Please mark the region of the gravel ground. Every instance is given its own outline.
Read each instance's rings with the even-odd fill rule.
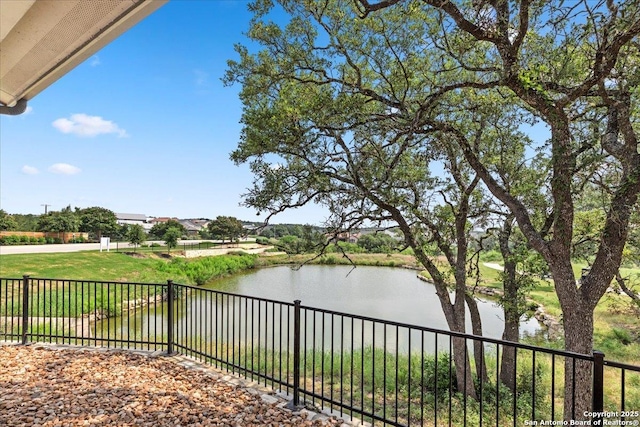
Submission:
[[[0,346],[0,426],[70,426],[172,426],[348,426],[342,420],[308,411],[292,412],[282,407],[283,400],[242,384],[242,380],[201,369],[188,369],[194,363],[174,358],[159,357],[122,351],[99,351],[58,349],[35,345],[27,346]]]

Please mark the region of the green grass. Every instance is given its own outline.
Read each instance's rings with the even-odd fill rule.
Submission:
[[[136,256],[112,252],[79,252],[71,253],[8,255],[0,256],[0,277],[21,277],[24,273],[34,277],[80,279],[103,281],[122,281],[156,283],[162,283],[169,279],[190,283],[209,276],[211,270],[215,274],[232,274],[237,268],[228,268],[227,263],[221,267],[197,268],[188,274],[181,264],[178,269],[170,267],[169,261],[157,254],[140,254]],[[608,359],[637,364],[640,362],[640,319],[637,312],[630,307],[628,298],[606,293],[595,312],[595,330],[594,337],[595,347],[605,353]],[[359,265],[398,266],[416,266],[414,257],[410,255],[394,254],[352,254],[350,259]],[[561,311],[557,296],[551,282],[540,280],[533,290],[529,292],[529,297],[545,307],[546,312],[561,319]],[[254,262],[256,266],[280,264],[299,264],[312,258],[308,255],[261,257]],[[482,285],[495,288],[501,287],[498,271],[487,267],[481,263]],[[312,261],[318,264],[350,264],[349,260],[340,254],[329,254]],[[560,348],[562,341],[554,342],[536,342],[535,344]],[[640,275],[640,269],[625,268],[622,273]],[[576,264],[573,268],[578,274],[584,265]],[[253,268],[253,265],[242,265],[240,269]],[[195,261],[184,261],[185,265]],[[619,331],[626,331],[622,335]]]
[[[597,306],[594,315],[594,348],[604,352],[607,359],[636,364],[640,364],[640,312],[630,302],[628,297],[611,293],[606,293]],[[535,286],[528,294],[529,298],[545,308],[545,312],[559,319],[562,319],[562,312],[558,298],[551,280],[538,279]],[[491,288],[502,289],[499,271],[486,266],[482,262],[479,266],[481,277],[480,285]],[[635,282],[636,286],[640,288],[640,268],[624,268],[620,270],[624,277],[631,276]],[[563,348],[563,340],[540,342],[538,338],[533,338],[528,340],[532,344],[559,349]],[[582,270],[587,264],[576,263],[572,265],[576,277],[580,277]],[[470,278],[468,282],[469,286],[475,284],[475,278]],[[424,271],[419,274],[427,278],[431,277]]]
[[[157,269],[159,258],[148,257],[140,258],[130,256],[123,253],[109,252],[77,252],[75,253],[27,254],[8,255],[0,256],[0,277],[20,277],[25,274],[35,277],[95,280],[104,281],[155,282],[162,282],[172,278],[168,274]]]
[[[32,277],[47,278],[81,279],[85,280],[160,283],[170,279],[177,282],[198,284],[196,269],[211,278],[233,273],[246,268],[254,268],[255,256],[240,253],[213,257],[205,257],[186,260],[182,258],[166,259],[162,253],[155,254],[104,252],[88,251],[86,252],[39,254],[24,254],[0,256],[0,277],[11,278],[19,278],[26,274]]]
[[[440,353],[436,370],[435,355],[414,353],[410,356],[405,354],[397,354],[367,347],[343,352],[308,352],[302,354],[301,387],[339,402],[350,403],[367,411],[406,423],[419,424],[423,416],[426,423],[431,423],[437,413],[439,424],[448,425],[450,416],[452,425],[478,425],[480,418],[480,402],[464,396],[456,390],[455,378],[449,371],[450,361],[447,353]],[[533,359],[529,352],[520,352],[518,358],[517,391],[515,402],[513,393],[501,384],[496,387],[496,373],[497,365],[494,355],[488,354],[487,365],[489,380],[483,384],[482,403],[482,420],[488,425],[510,426],[514,424],[513,415],[514,403],[516,408],[516,424],[521,425],[530,418],[534,403],[536,419],[550,419],[551,409],[551,360],[549,356],[538,353],[533,371]],[[210,347],[204,350],[217,355],[218,360],[194,354],[199,359],[223,369],[231,369],[224,361],[236,366],[235,371],[244,374],[244,367],[254,372],[292,382],[292,355],[259,347],[251,348],[240,346],[231,347],[221,343],[209,343]],[[558,358],[556,362],[555,381],[555,418],[562,417],[563,375],[563,365]],[[626,405],[640,404],[640,392],[630,391],[631,381],[627,390]],[[613,396],[606,401],[608,410],[614,410],[619,403],[614,396],[620,396],[619,390],[612,390]],[[280,385],[255,375],[254,379],[278,389]],[[316,405],[320,405],[320,400],[308,398]],[[535,398],[531,393],[535,382]],[[201,338],[197,337],[193,341],[202,343]],[[248,371],[247,376],[252,379],[252,374]],[[481,388],[477,382],[477,392]]]
[[[364,400],[366,409],[394,406],[396,390],[403,404],[411,401],[410,416],[413,425],[422,415],[417,411],[419,395],[424,391],[426,396],[425,416],[432,417],[437,405],[437,412],[444,418],[451,402],[456,423],[460,420],[462,397],[456,394],[442,402],[430,394],[429,386],[435,382],[422,380],[422,371],[428,378],[429,371],[424,371],[418,365],[419,357],[396,356],[376,350],[375,361],[370,348],[340,355],[327,352],[314,356],[307,354],[304,374],[307,387],[323,388],[325,395],[333,394],[337,400],[353,393],[356,401]],[[0,257],[0,277],[19,277],[25,274],[40,277],[161,283],[168,279],[179,279],[185,266],[193,261],[171,261],[155,256],[134,257],[120,253],[79,252],[63,254],[8,255]],[[640,320],[621,296],[607,293],[598,306],[595,313],[594,347],[606,353],[606,359],[638,364],[640,351]],[[123,301],[147,296],[135,292],[128,294],[118,293],[115,287],[107,288],[101,286],[73,288],[71,297],[68,291],[55,286],[34,306],[42,316],[65,317],[102,310],[113,316],[121,310]],[[548,412],[550,375],[549,361],[540,356],[537,360],[536,381],[538,389],[546,392],[545,396],[536,396],[536,405],[542,417]],[[530,293],[530,297],[545,306],[546,312],[560,316],[559,305],[552,284],[541,280]],[[397,266],[411,264],[413,257],[404,255],[382,255],[358,254],[351,257],[355,263],[367,265],[388,265]],[[606,406],[612,410],[619,408],[620,384],[621,379],[617,370],[605,368]],[[640,406],[640,375],[628,372],[626,380],[627,408]],[[529,374],[518,378],[524,387],[516,402],[519,417],[524,419],[530,412],[531,396],[526,394],[526,386],[531,380],[531,369],[521,371]],[[255,353],[249,358],[260,371],[271,374],[280,368],[271,362],[279,360],[279,355],[265,349],[258,363]],[[500,389],[499,425],[507,424],[513,401],[509,391]],[[500,287],[498,271],[481,266],[484,286]],[[309,257],[260,257],[260,263],[300,263]],[[216,257],[215,268],[223,274],[231,274],[230,268],[239,265],[236,261],[222,262],[225,257]],[[472,426],[480,413],[477,402],[468,402],[468,423]],[[350,262],[337,254],[331,254],[315,262],[329,264]],[[42,324],[33,329],[35,335],[51,333],[56,326]],[[561,393],[563,364],[557,360],[556,386]],[[49,302],[54,306],[65,297],[65,306],[74,308],[70,311],[49,310]],[[534,342],[539,345],[558,348],[562,347],[562,341],[554,342]],[[485,399],[495,399],[495,383],[486,391]],[[246,349],[236,348],[237,362],[243,362]],[[517,363],[531,366],[531,359],[519,354]],[[495,379],[496,362],[489,359],[490,378]],[[387,366],[387,377],[378,370]],[[375,397],[385,393],[391,400]],[[256,258],[244,255],[242,262]],[[401,413],[406,413],[409,407],[400,407]],[[496,424],[492,418],[484,418],[490,424]],[[219,343],[221,353],[227,347]],[[485,412],[484,417],[493,417],[494,409],[488,416]],[[241,263],[240,268],[252,267]],[[628,273],[635,273],[638,269],[631,269]],[[396,378],[400,388],[395,388]],[[400,369],[396,377],[396,365]],[[353,390],[349,387],[353,379]]]
[[[408,266],[416,269],[418,266],[414,256],[403,254],[366,254],[362,253],[354,254],[348,254],[348,258],[339,253],[330,253],[319,257],[312,255],[280,255],[264,257],[259,258],[257,266],[286,265],[298,265],[304,263],[323,265],[351,265],[352,263],[363,266],[377,266],[400,267]]]
[[[227,255],[189,260],[175,258],[170,261],[152,256],[133,257],[122,253],[78,252],[80,253],[11,255],[0,258],[0,277],[15,278],[27,274],[34,278],[53,279],[73,279],[87,281],[107,281],[149,283],[165,283],[168,278],[178,283],[192,284],[229,274],[245,269],[253,268],[255,261],[255,255]],[[159,287],[135,286],[126,287],[78,282],[65,283],[57,280],[40,281],[37,300],[31,300],[31,314],[35,316],[65,317],[97,312],[111,316],[117,316],[128,302],[141,299],[148,303],[163,289]],[[21,312],[20,282],[15,282],[12,291],[6,289],[0,296],[0,313],[6,315]]]

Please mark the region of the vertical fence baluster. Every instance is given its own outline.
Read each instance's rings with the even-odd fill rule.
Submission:
[[[407,411],[407,426],[411,427],[411,328],[409,328],[408,336],[409,342],[407,345],[408,350],[407,351]],[[398,403],[398,399],[396,396],[396,404]]]
[[[24,275],[23,278],[22,306],[22,343],[24,346],[27,342],[27,335],[29,316],[28,305],[29,307],[29,275]]]
[[[168,305],[167,318],[167,355],[173,354],[173,337],[174,311],[173,307],[174,299],[174,286],[172,280],[167,280],[167,300]]]
[[[532,354],[532,407],[531,420],[535,420],[536,419],[535,415],[536,409],[536,351],[533,351]]]
[[[298,407],[300,404],[300,346],[300,308],[301,300],[294,300],[294,341],[293,352],[294,350],[293,359],[293,403],[294,407]]]
[[[434,378],[436,378],[434,386],[434,425],[437,426],[438,424],[437,419],[438,421],[438,333],[435,333],[434,350],[435,357],[434,364]],[[423,373],[424,371],[424,332],[423,330],[422,341],[423,339],[422,354],[423,361],[422,363]],[[424,403],[424,390],[422,393],[422,400]],[[422,379],[424,385],[424,373]]]
[[[308,332],[308,309],[305,309],[304,314],[304,345],[303,347],[304,351],[303,370],[302,370],[304,377],[303,388],[307,391],[307,360],[308,338],[307,340]],[[290,321],[289,315],[290,311],[289,306],[287,309],[287,375],[286,377],[288,381],[289,375],[289,339],[290,333],[289,329]]]
[[[548,397],[536,396],[545,387],[536,376],[537,367],[545,368],[551,356],[551,421],[556,417],[556,374],[556,356],[560,356],[571,369],[567,383],[561,389],[570,390],[565,398],[575,400],[576,367],[589,360],[593,360],[592,394],[592,413],[604,413],[604,365],[620,370],[620,400],[621,411],[625,410],[626,370],[639,371],[636,367],[605,361],[603,353],[594,350],[592,358],[491,339],[484,339],[398,323],[307,307],[302,321],[300,299],[291,304],[251,297],[251,308],[248,297],[175,284],[169,279],[165,285],[46,279],[33,279],[25,275],[20,279],[0,279],[2,285],[0,309],[5,316],[2,334],[24,344],[44,340],[73,344],[113,345],[128,348],[165,346],[168,355],[178,351],[208,362],[214,361],[248,377],[256,375],[275,390],[285,389],[292,393],[291,406],[298,408],[307,399],[340,412],[362,417],[372,424],[404,426],[433,421],[435,425],[469,424],[477,415],[467,396],[468,370],[474,366],[468,359],[477,346],[470,349],[467,341],[480,342],[480,359],[484,359],[486,344],[495,345],[495,425],[518,425],[518,415],[534,420],[546,410]],[[518,390],[508,393],[500,383],[500,355],[506,351],[513,351],[515,369],[504,375],[517,380],[518,358],[525,369],[531,369],[530,399],[519,393],[532,405],[526,414],[518,404]],[[492,390],[483,396],[485,386],[493,390],[492,378],[481,376],[479,380],[479,422],[487,425],[493,421],[492,405]],[[456,392],[453,345],[455,339],[465,340],[464,355],[464,386]],[[425,360],[426,332],[435,334],[433,365]],[[449,340],[449,353],[438,364],[439,333]],[[141,324],[142,336],[138,338],[135,309],[146,323],[147,337]],[[448,370],[449,393],[438,381],[441,369]],[[153,315],[164,314],[164,295],[167,303],[166,321],[151,323]],[[355,322],[360,324],[360,355],[356,361],[357,329]],[[425,384],[431,368],[435,369],[433,383]],[[603,424],[602,415],[597,415],[591,421],[593,425]],[[176,325],[176,313],[185,313],[183,321]],[[94,333],[89,328],[94,321],[102,323]],[[525,356],[524,350],[531,351],[531,363]],[[365,329],[370,329],[371,337],[365,341]],[[5,329],[13,321],[16,329]],[[406,330],[406,342],[399,337]],[[411,336],[414,329],[422,336]],[[416,345],[416,354],[412,354],[412,345]],[[446,341],[441,345],[446,353]]]
[[[555,377],[556,373],[555,366],[555,354],[552,354],[552,364],[551,391],[551,420],[555,420]]]
[[[452,425],[452,399],[453,395],[452,374],[452,369],[453,365],[452,361],[453,353],[452,340],[452,336],[449,336],[449,376],[448,374],[449,382],[449,386],[448,397],[449,401],[448,414],[448,423],[449,427],[453,426]]]
[[[592,411],[598,414],[593,420],[594,425],[602,425],[604,419],[602,415],[604,408],[604,353],[597,351],[593,351],[593,374],[592,397]]]
[[[513,427],[516,427],[517,399],[518,394],[517,389],[517,347],[513,347],[513,365],[514,363],[513,381],[514,387],[512,400],[513,422]]]
[[[330,360],[331,365],[330,368],[330,382],[329,380],[330,388],[330,409],[333,410],[334,392],[334,384],[333,386],[334,380],[334,315],[332,312],[331,316],[331,320],[330,339],[331,337]]]
[[[244,297],[245,310],[244,343],[244,373],[245,377],[248,377],[248,366],[247,357],[249,352],[248,335],[249,328],[248,319],[248,298]]]
[[[386,391],[387,385],[387,370],[386,372],[387,364],[387,326],[386,322],[383,326],[383,383],[382,388],[383,392],[382,401],[382,417],[386,419],[386,413],[387,389]]]

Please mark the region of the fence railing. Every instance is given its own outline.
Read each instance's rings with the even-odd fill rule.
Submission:
[[[111,249],[117,252],[123,252],[121,251],[129,252],[133,250],[143,252],[166,252],[168,249],[164,242],[160,243],[156,242],[146,243],[135,248],[131,246],[128,242],[120,241],[113,241],[111,244]],[[201,250],[214,249],[224,247],[225,249],[229,245],[236,245],[238,249],[242,249],[242,245],[240,244],[228,242],[225,243],[209,241],[203,241],[195,243],[188,243],[188,241],[182,241],[173,248],[172,251],[178,251]]]
[[[584,355],[344,313],[303,305],[298,301],[291,303],[229,293],[169,282],[161,284],[127,283],[31,278],[26,276],[21,279],[0,279],[0,339],[23,342],[41,341],[68,344],[175,351],[291,394],[293,405],[311,404],[380,425],[475,425],[518,426],[587,417],[595,424],[603,422],[637,420],[640,406],[640,367],[606,360],[603,354]],[[567,399],[566,393],[577,393],[573,383],[565,384],[565,369],[587,369],[592,379],[588,393],[594,396],[588,410],[597,414],[576,413],[575,407],[564,408],[565,402],[576,402],[575,398]],[[575,383],[575,375],[567,377]],[[506,355],[511,364],[503,362]]]

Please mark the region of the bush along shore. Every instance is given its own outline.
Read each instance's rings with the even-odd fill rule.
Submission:
[[[324,265],[357,265],[397,267],[422,270],[411,254],[350,254],[346,257],[337,253],[330,253],[319,257],[312,255],[280,255],[262,256],[234,253],[213,257],[185,259],[176,254],[145,254],[101,253],[90,251],[75,253],[28,254],[3,256],[0,265],[0,276],[17,278],[25,274],[35,277],[146,283],[163,283],[170,279],[177,283],[196,285],[205,283],[216,278],[257,268],[284,265],[300,266],[306,263]],[[607,293],[597,308],[597,327],[594,335],[595,347],[614,359],[631,363],[637,362],[637,350],[640,346],[640,323],[638,319],[638,310],[625,299],[615,293]],[[547,338],[527,338],[530,343],[562,349],[562,314],[551,283],[541,282],[528,294],[532,315],[548,329]],[[471,291],[499,299],[502,290],[497,271],[480,265],[482,283],[478,286],[471,285]],[[119,308],[103,307],[109,315],[120,312]],[[144,295],[125,299],[148,298]],[[92,307],[89,312],[102,307]]]
[[[544,307],[531,299],[527,297],[527,302],[529,307],[533,310],[535,310],[532,316],[546,328],[549,339],[555,339],[563,337],[563,328],[561,323],[553,316],[545,312]],[[504,295],[501,290],[494,288],[482,286],[468,286],[467,289],[473,294],[479,294],[494,298],[500,298]],[[417,278],[425,282],[430,282],[428,278],[418,273]]]

